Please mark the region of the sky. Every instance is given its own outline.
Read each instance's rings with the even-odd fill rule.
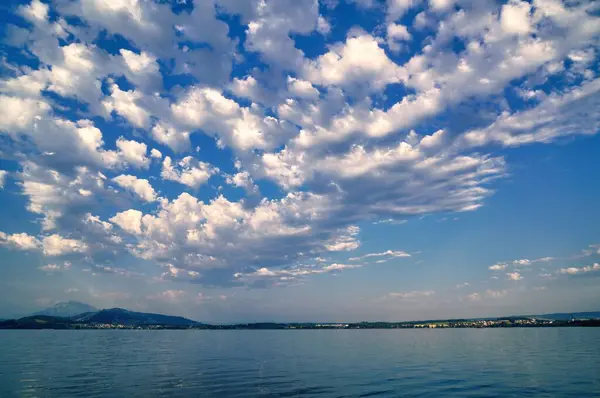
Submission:
[[[600,56],[600,2],[569,0],[321,0],[36,0],[2,2],[0,55],[0,317],[22,316],[61,301],[77,300],[102,308],[116,307],[186,316],[203,322],[408,320],[600,310]]]

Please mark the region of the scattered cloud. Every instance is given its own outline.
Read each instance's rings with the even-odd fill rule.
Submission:
[[[49,264],[39,267],[40,270],[48,272],[52,272],[62,270],[62,268],[60,265],[52,264]]]
[[[403,224],[407,222],[407,220],[396,220],[389,218],[388,219],[380,220],[373,222],[374,225],[383,224],[387,224],[398,225]]]
[[[353,261],[357,261],[368,258],[377,257],[388,257],[386,261],[392,258],[401,257],[411,257],[411,255],[410,254],[403,251],[388,250],[384,252],[374,253],[369,253],[361,256],[349,258],[351,259],[348,260]]]
[[[399,292],[395,292],[389,293],[389,297],[393,298],[404,299],[414,299],[430,297],[435,295],[435,292],[430,290],[425,290],[427,291],[417,291]]]
[[[592,265],[581,267],[572,267],[558,269],[560,274],[572,275],[576,275],[583,274],[591,272],[600,271],[600,265],[599,263],[595,263]]]
[[[514,260],[512,263],[515,265],[527,266],[531,265],[535,263],[544,262],[549,262],[554,260],[554,258],[552,257],[542,257],[544,258],[532,259],[534,260],[524,259]]]
[[[489,269],[493,271],[501,271],[505,269],[506,269],[507,265],[506,263],[497,263],[497,264],[490,266]]]
[[[141,179],[131,175],[120,175],[112,179],[118,184],[118,185],[134,193],[142,200],[146,202],[152,202],[157,200],[157,196],[149,181],[145,179]]]
[[[0,247],[14,250],[41,251],[44,256],[88,258],[91,264],[113,264],[111,260],[134,260],[165,279],[228,286],[249,278],[294,278],[358,267],[336,257],[359,248],[368,254],[352,257],[348,262],[369,259],[379,262],[411,255],[402,251],[374,252],[360,225],[404,223],[410,217],[432,215],[450,220],[459,212],[476,212],[498,188],[497,183],[512,169],[506,152],[533,143],[547,144],[570,137],[598,134],[600,80],[597,76],[598,19],[587,2],[520,1],[484,2],[472,8],[452,0],[353,0],[353,8],[382,16],[377,29],[338,26],[334,0],[321,7],[317,0],[240,2],[234,1],[197,1],[181,14],[164,3],[87,1],[45,3],[35,0],[14,8],[16,25],[7,27],[7,51],[0,88],[0,156],[10,162],[11,184],[4,184],[8,171],[0,170],[0,188],[11,189],[37,223],[14,227],[27,233],[0,233]],[[488,269],[505,273],[511,267],[561,260],[545,257],[494,264]],[[95,265],[92,271],[125,275],[127,270],[111,265]],[[559,274],[587,273],[586,267],[560,268]],[[592,246],[580,255],[593,256],[600,248]],[[519,94],[518,101],[506,101],[508,92]],[[510,280],[523,279],[519,272],[508,272]],[[233,29],[228,21],[235,21],[242,29]],[[324,49],[315,55],[313,43]]]
[[[516,281],[523,279],[523,278],[519,272],[510,272],[512,273],[507,273],[507,276],[509,280]]]

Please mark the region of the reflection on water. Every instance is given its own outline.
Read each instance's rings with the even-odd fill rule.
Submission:
[[[121,331],[117,330],[55,331],[0,331],[0,397],[140,396],[283,397],[303,396],[328,397],[389,396],[466,397],[525,396],[568,397],[600,396],[600,328],[540,328],[532,329],[391,330],[219,331]]]

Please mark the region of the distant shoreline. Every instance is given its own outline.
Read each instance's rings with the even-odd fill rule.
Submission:
[[[449,320],[406,322],[369,322],[347,323],[257,323],[222,325],[214,325],[198,323],[173,325],[153,323],[128,323],[124,321],[100,323],[85,323],[74,321],[68,318],[45,316],[33,316],[18,319],[0,321],[0,329],[7,330],[112,330],[355,330],[378,329],[485,329],[512,328],[544,328],[567,327],[600,327],[600,319],[583,319],[566,321],[528,318],[505,318],[482,320]]]

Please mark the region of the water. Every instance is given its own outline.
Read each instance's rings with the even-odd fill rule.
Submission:
[[[353,397],[366,396],[397,397],[496,397],[500,396],[539,397],[600,397],[600,328],[540,328],[534,329],[369,330],[237,331],[120,331],[116,330],[60,331],[0,331],[0,397],[149,397],[153,396],[198,397]]]

